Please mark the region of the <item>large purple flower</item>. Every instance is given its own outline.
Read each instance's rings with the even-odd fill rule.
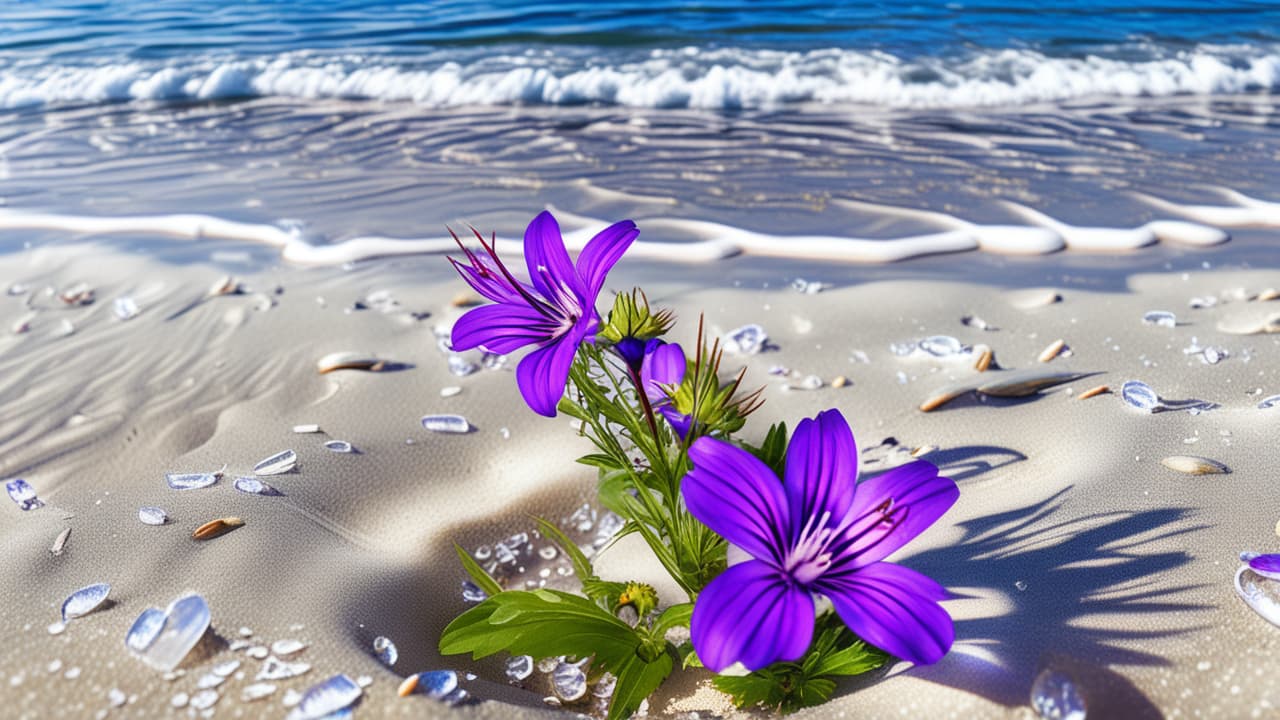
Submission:
[[[493,248],[482,241],[485,257],[463,248],[468,263],[451,260],[462,277],[474,290],[495,303],[470,310],[455,323],[450,340],[455,351],[481,347],[493,353],[507,354],[530,344],[537,348],[521,360],[517,368],[517,384],[528,405],[540,415],[553,417],[567,382],[570,366],[581,342],[593,339],[600,319],[594,306],[608,272],[639,234],[633,221],[626,220],[613,224],[593,237],[580,253],[576,268],[570,259],[555,218],[546,210],[533,219],[524,235],[524,253],[532,285],[516,279],[498,258]]]
[[[931,464],[920,460],[857,485],[858,454],[847,422],[836,409],[800,422],[787,449],[784,484],[764,463],[738,447],[706,436],[695,441],[688,452],[694,467],[683,479],[682,490],[689,512],[751,558],[731,566],[702,590],[696,602],[691,624],[692,642],[703,665],[717,672],[738,661],[753,671],[777,661],[800,660],[811,643],[815,622],[814,593],[829,597],[841,619],[862,639],[894,655],[919,664],[935,663],[949,650],[955,635],[950,617],[938,603],[947,596],[942,586],[920,573],[882,560],[928,527],[958,499],[958,487]]]

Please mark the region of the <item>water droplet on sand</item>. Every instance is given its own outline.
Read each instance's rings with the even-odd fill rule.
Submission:
[[[388,638],[384,636],[378,636],[373,641],[373,648],[375,656],[385,665],[389,667],[394,666],[398,659],[398,650],[395,644]]]
[[[191,650],[197,645],[209,627],[211,616],[206,600],[198,594],[191,594],[175,600],[163,613],[153,608],[146,609],[132,625],[126,637],[126,646],[149,665],[159,670],[170,671],[177,667]]]
[[[554,691],[559,698],[565,701],[572,701],[582,698],[587,692],[587,677],[580,664],[560,662],[552,674],[552,682]]]
[[[451,354],[448,358],[448,369],[451,374],[460,377],[465,377],[474,374],[480,369],[478,365],[468,359],[464,356],[457,354]]]
[[[269,485],[254,477],[242,476],[236,478],[233,485],[236,490],[242,493],[264,495],[272,493],[272,489]]]
[[[138,513],[138,517],[141,522],[148,525],[163,525],[169,520],[166,511],[159,507],[147,506],[139,508]]]
[[[306,648],[306,644],[293,639],[283,639],[275,641],[271,645],[271,652],[278,656],[284,657],[295,654]]]
[[[241,696],[241,700],[245,702],[251,702],[265,698],[274,693],[277,688],[276,684],[268,683],[254,683],[243,688]]]
[[[166,481],[169,487],[176,490],[181,490],[198,489],[208,487],[216,483],[220,477],[222,473],[195,473],[181,474],[171,473],[166,475]]]
[[[286,663],[273,656],[266,658],[262,667],[255,677],[255,680],[279,680],[291,678],[304,674],[310,670],[311,666],[306,663]]]
[[[21,478],[16,478],[6,482],[5,487],[9,496],[18,506],[20,510],[27,511],[39,508],[44,506],[43,501],[39,499],[31,485]]]
[[[534,669],[532,656],[526,655],[522,655],[509,658],[506,664],[506,674],[512,681],[517,682],[523,681],[532,675]]]
[[[939,335],[927,337],[919,341],[918,348],[935,357],[947,357],[961,353],[964,349],[963,344],[957,339],[950,336]]]
[[[1124,383],[1121,388],[1121,396],[1125,403],[1131,407],[1146,412],[1153,412],[1162,406],[1160,399],[1154,390],[1144,382],[1131,380]]]
[[[469,433],[472,429],[470,424],[464,416],[444,414],[442,415],[427,415],[421,418],[421,425],[427,430],[439,433],[451,433],[458,434]]]
[[[113,310],[115,315],[119,320],[124,321],[131,319],[139,314],[140,310],[136,302],[131,297],[123,296],[116,299],[113,304]]]
[[[1083,697],[1070,677],[1052,669],[1046,669],[1037,676],[1031,688],[1031,706],[1043,720],[1086,720],[1086,705]]]
[[[758,354],[764,347],[768,339],[766,331],[759,324],[749,324],[731,331],[726,338],[725,350],[731,353],[746,355]]]
[[[1166,311],[1148,311],[1143,315],[1142,320],[1143,324],[1169,328],[1176,327],[1177,323],[1176,314]]]

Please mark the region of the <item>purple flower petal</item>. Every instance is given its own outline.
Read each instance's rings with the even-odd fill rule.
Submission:
[[[875,563],[845,574],[825,575],[815,585],[815,589],[826,595],[833,603],[837,612],[852,631],[869,643],[905,660],[918,664],[932,664],[945,655],[954,641],[954,628],[951,618],[938,602],[946,597],[946,591],[931,579],[909,568],[889,563]]]
[[[599,293],[607,274],[638,236],[639,232],[632,220],[623,220],[604,229],[590,240],[579,255],[577,266],[577,273],[581,280],[585,298],[593,302]]]
[[[687,453],[694,467],[683,479],[681,490],[690,513],[729,542],[738,545],[758,559],[772,562],[780,567],[790,534],[791,522],[782,485],[771,470],[759,460],[744,450],[720,440],[704,437],[694,442]]]
[[[532,283],[542,295],[562,309],[567,308],[566,293],[579,296],[573,300],[588,305],[594,305],[594,295],[584,302],[581,283],[567,252],[557,221],[549,212],[543,211],[532,220],[526,230],[524,238],[524,254]]]
[[[587,323],[580,323],[567,333],[525,356],[518,365],[516,373],[518,386],[526,402],[536,413],[548,417],[555,417],[558,403],[564,393],[571,364],[586,332]]]
[[[453,348],[460,351],[482,346],[490,352],[506,354],[527,345],[546,341],[555,329],[545,317],[526,305],[504,304],[476,307],[458,319],[452,329],[450,341]]]
[[[799,519],[820,518],[827,512],[835,523],[845,516],[854,499],[858,465],[857,450],[851,430],[839,411],[833,409],[819,413],[815,419],[803,419],[795,430],[787,448],[785,472],[785,485],[792,517]],[[803,530],[803,522],[797,522],[792,530],[798,534]]]
[[[499,271],[493,268],[482,258],[469,251],[468,256],[474,265],[464,264],[450,258],[451,262],[462,278],[478,293],[489,300],[497,302],[524,302],[519,293],[510,284],[509,280],[501,275]]]
[[[1275,579],[1280,579],[1280,554],[1262,554],[1254,557],[1248,561],[1249,567],[1256,572],[1265,576]]]
[[[668,422],[681,440],[685,439],[693,425],[693,420],[690,415],[682,414],[668,404],[656,409]]]
[[[925,461],[916,461],[859,484],[848,517],[856,518],[845,534],[845,541],[836,548],[832,571],[836,572],[868,565],[883,559],[928,528],[953,505],[959,496],[959,490],[952,479],[938,476],[938,468]]]
[[[698,596],[691,622],[691,639],[700,660],[709,669],[718,672],[738,661],[749,669],[755,670],[778,661],[795,661],[804,655],[812,639],[815,608],[810,594],[790,581],[788,577],[777,569],[756,559],[729,568],[704,588]]]
[[[683,380],[687,367],[685,356],[680,344],[660,344],[646,355],[640,371],[642,385],[649,400],[654,404],[670,401],[663,386],[679,385]]]

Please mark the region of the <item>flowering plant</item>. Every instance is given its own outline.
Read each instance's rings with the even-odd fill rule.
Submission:
[[[594,308],[607,273],[639,234],[631,221],[616,222],[589,241],[573,265],[551,213],[543,212],[530,223],[523,242],[530,282],[517,279],[478,232],[482,254],[461,246],[466,262],[452,261],[465,281],[494,304],[472,309],[454,325],[452,346],[505,353],[534,344],[517,368],[517,383],[528,405],[540,415],[572,415],[598,451],[578,460],[598,469],[600,503],[626,521],[621,534],[638,534],[686,596],[668,604],[648,584],[599,578],[586,555],[555,525],[539,519],[540,531],[568,554],[581,585],[581,595],[551,589],[507,590],[458,547],[463,565],[487,598],[455,619],[442,633],[440,651],[483,657],[497,653],[587,660],[595,678],[609,672],[616,678],[608,718],[628,717],[678,666],[715,670],[715,684],[740,706],[761,705],[787,712],[826,701],[835,690],[834,677],[862,673],[883,665],[891,655],[922,665],[938,661],[953,644],[953,622],[939,603],[947,595],[938,583],[912,570],[883,560],[933,523],[958,499],[958,487],[928,462],[917,461],[858,483],[858,452],[849,425],[836,408],[799,422],[789,441],[785,424],[773,425],[758,446],[733,438],[760,403],[760,392],[742,392],[743,372],[728,380],[721,377],[722,350],[699,329],[691,358],[680,345],[662,340],[675,323],[670,311],[654,311],[640,290],[618,295],[606,320]]]

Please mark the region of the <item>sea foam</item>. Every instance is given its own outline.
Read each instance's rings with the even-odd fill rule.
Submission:
[[[266,57],[81,65],[25,62],[0,66],[0,109],[50,104],[142,100],[207,100],[248,97],[335,98],[406,102],[432,107],[488,105],[604,105],[721,110],[771,108],[800,103],[868,105],[907,108],[941,108],[1019,105],[1079,98],[1231,94],[1280,90],[1280,48],[1203,45],[1168,56],[1130,61],[1099,57],[1052,57],[1027,49],[980,50],[964,58],[923,57],[907,60],[884,52],[831,49],[796,51],[732,48],[710,49],[659,49],[632,56],[567,58],[542,51],[474,56],[458,61],[432,54],[406,59],[374,55],[329,56],[298,52]]]

